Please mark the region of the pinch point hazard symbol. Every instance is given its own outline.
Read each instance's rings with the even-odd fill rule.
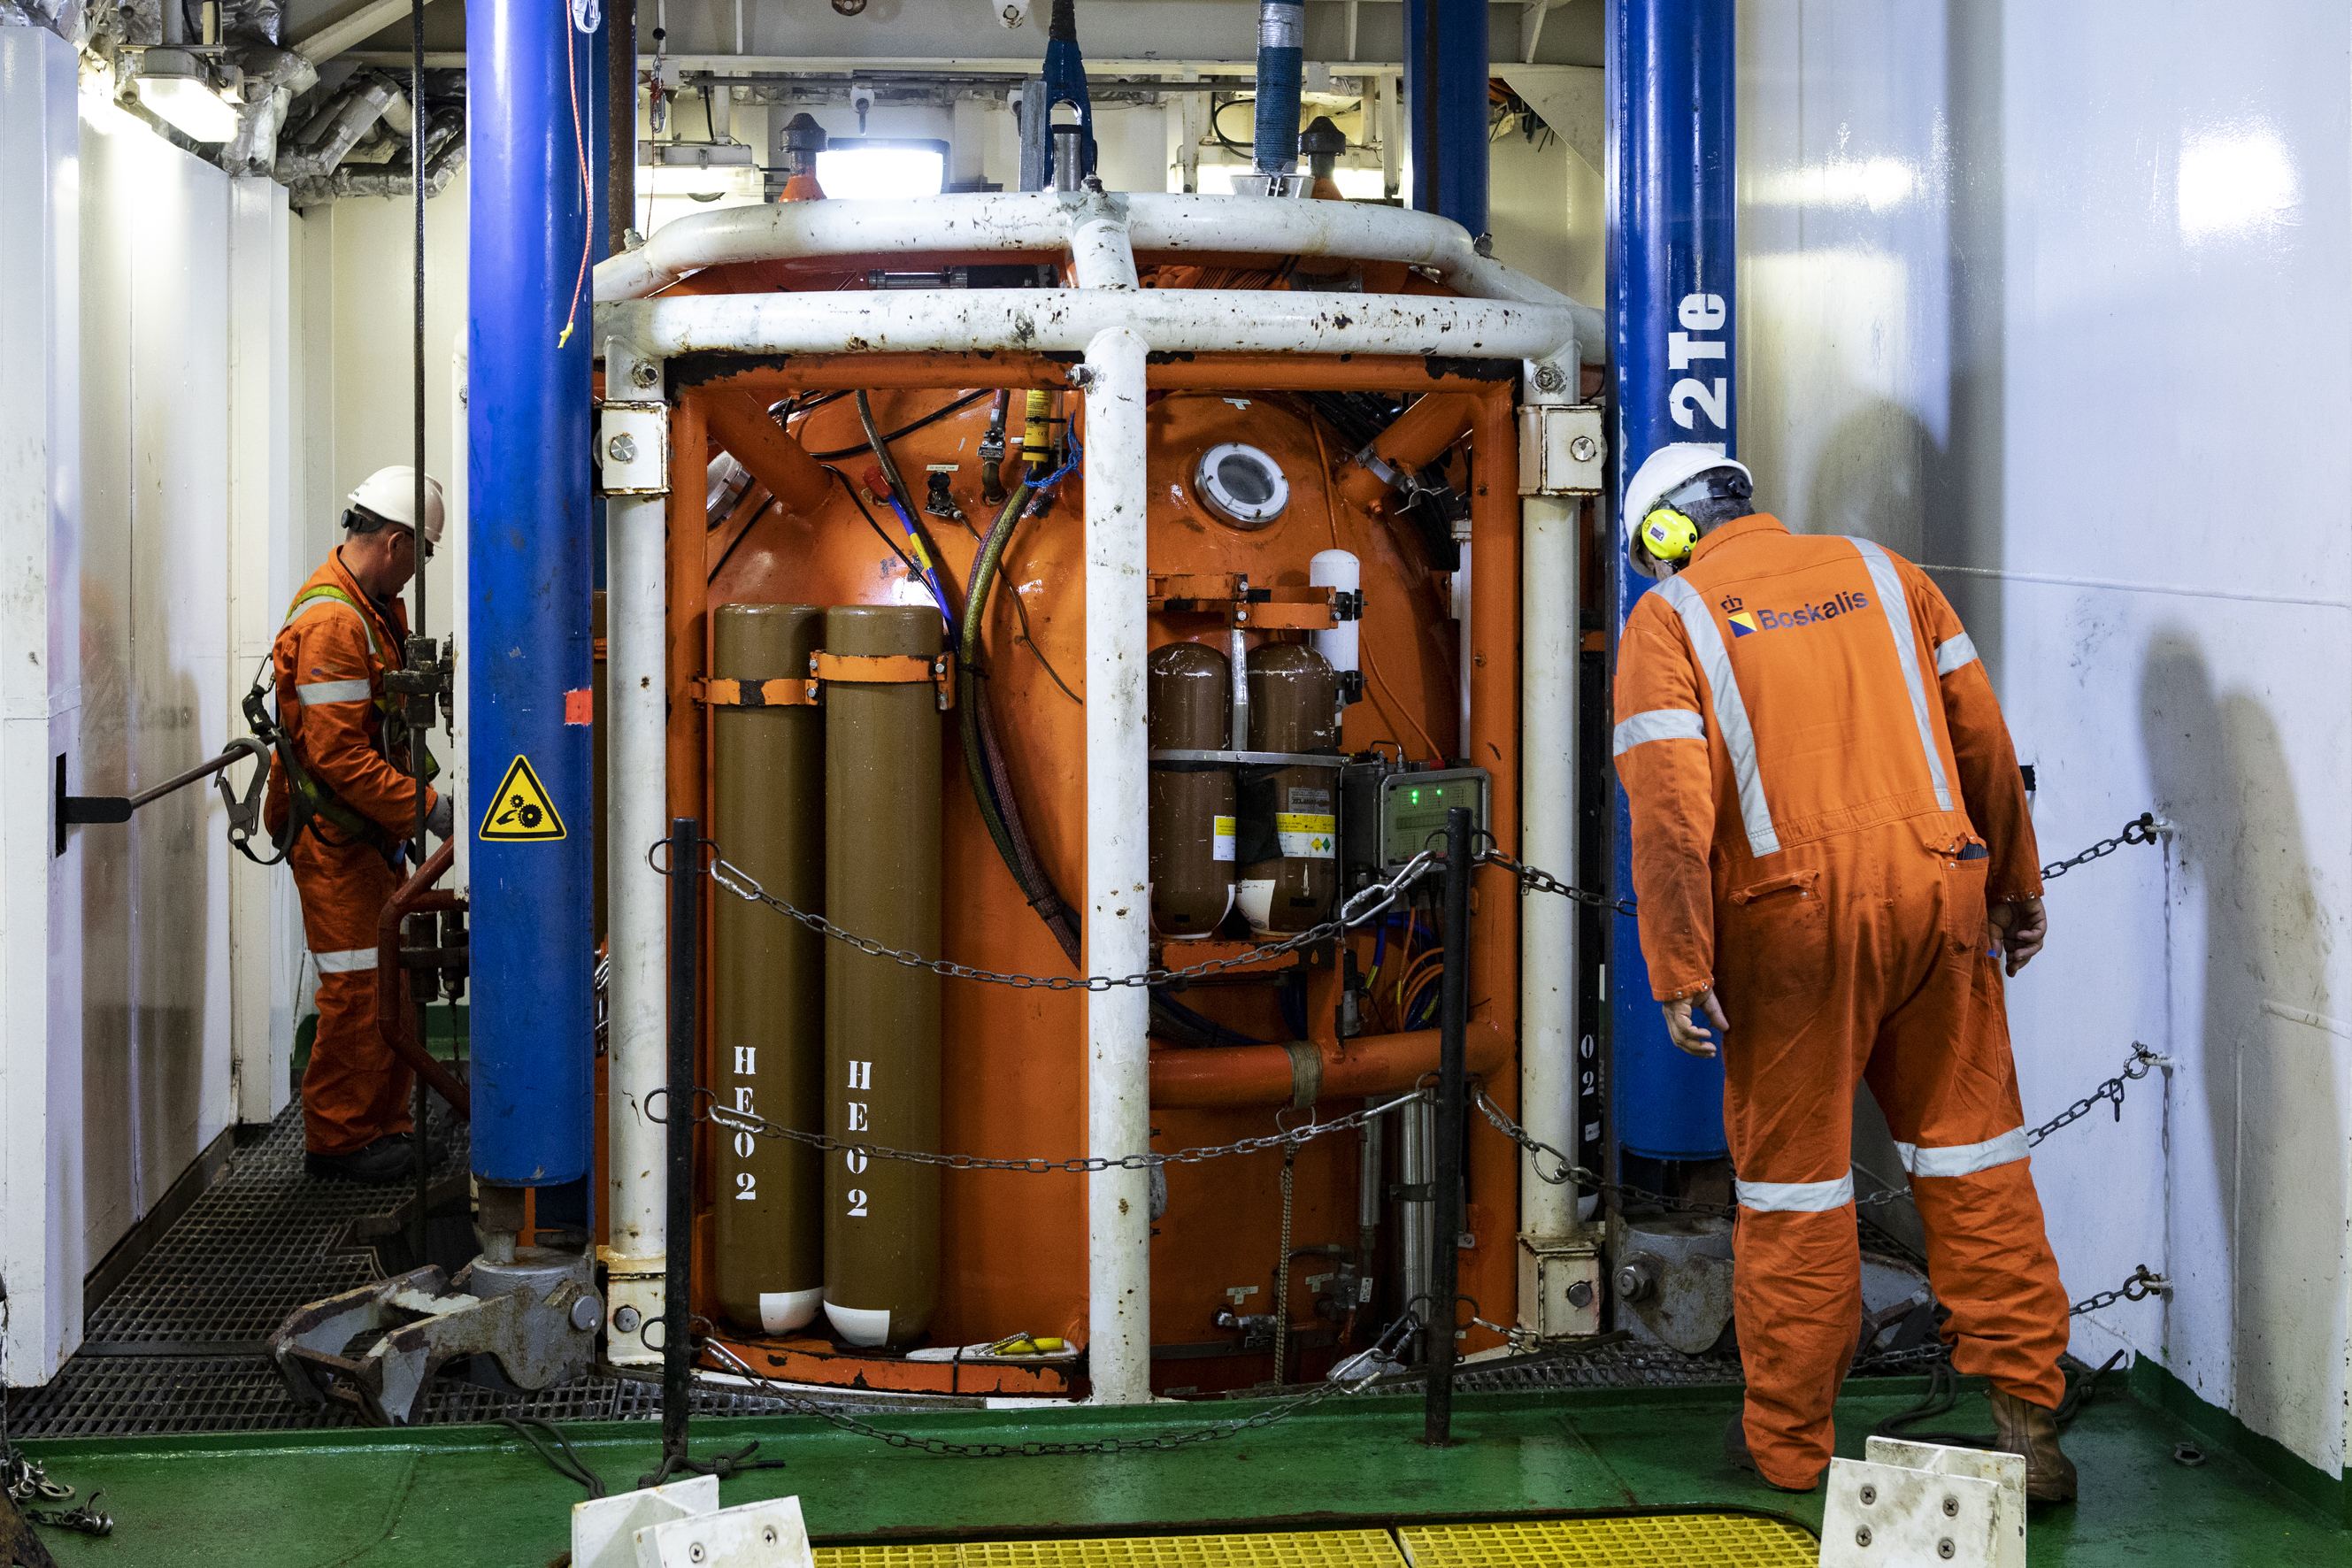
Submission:
[[[490,800],[477,836],[479,839],[489,842],[560,840],[567,837],[563,822],[547,791],[526,757],[519,754],[510,765]]]

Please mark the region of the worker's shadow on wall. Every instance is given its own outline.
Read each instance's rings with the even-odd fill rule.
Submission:
[[[2172,1045],[2183,1059],[2171,1089],[2173,1116],[2204,1122],[2172,1138],[2171,1229],[2185,1255],[2168,1258],[2167,1269],[2210,1311],[2215,1285],[2226,1287],[2231,1315],[2231,1389],[2200,1385],[2259,1431],[2291,1440],[2339,1417],[2323,1367],[2341,1353],[2327,1302],[2341,1299],[2345,1125],[2333,1058],[2340,1050],[2326,973],[2331,934],[2316,890],[2280,729],[2259,697],[2220,690],[2193,636],[2175,627],[2152,637],[2143,668],[2139,707],[2157,811],[2178,826],[2168,896],[2188,918],[2175,921],[2186,939],[2169,956],[2178,974],[2200,974],[2200,1000],[2176,1023]],[[2227,1257],[2204,1257],[2207,1237],[2226,1238]],[[2210,1160],[2210,1183],[2191,1164]]]

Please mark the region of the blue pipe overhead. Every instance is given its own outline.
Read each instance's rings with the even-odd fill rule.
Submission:
[[[1734,0],[1611,0],[1607,13],[1610,310],[1617,399],[1615,499],[1622,511],[1625,483],[1652,450],[1673,442],[1696,440],[1734,451],[1735,282],[1734,170]],[[1690,1058],[1671,1047],[1652,994],[1633,918],[1614,916],[1611,957],[1612,1059],[1616,1140],[1629,1152],[1654,1158],[1715,1158],[1726,1153],[1721,1111],[1724,1076],[1719,1061]],[[1613,883],[1619,898],[1633,897],[1627,808],[1621,790],[1615,802]],[[1630,571],[1622,548],[1611,551],[1617,628],[1651,581]]]
[[[1412,166],[1411,205],[1454,220],[1475,237],[1488,233],[1488,9],[1485,0],[1403,0],[1405,114]]]
[[[590,204],[590,114],[598,89],[593,39],[572,29],[568,7],[549,0],[467,0],[469,216],[467,636],[462,657],[469,692],[472,1121],[472,1171],[483,1183],[540,1188],[585,1176],[591,1161],[592,965],[589,473],[591,304],[581,269],[595,222]]]

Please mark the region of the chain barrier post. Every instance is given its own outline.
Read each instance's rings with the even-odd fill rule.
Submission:
[[[693,1143],[697,1119],[689,1111],[695,1102],[700,902],[703,841],[695,817],[674,817],[668,845],[670,949],[667,1034],[667,1158],[662,1394],[662,1477],[688,1466],[692,1351],[689,1289],[693,1226]]]
[[[1449,1446],[1455,1355],[1454,1333],[1466,1088],[1466,1027],[1469,969],[1469,885],[1472,864],[1472,815],[1466,807],[1448,809],[1443,889],[1444,953],[1440,999],[1441,1045],[1436,1125],[1427,1351],[1424,1443],[1433,1447]]]

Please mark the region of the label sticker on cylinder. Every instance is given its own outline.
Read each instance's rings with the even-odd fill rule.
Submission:
[[[1336,818],[1331,815],[1291,812],[1276,814],[1276,834],[1281,854],[1285,858],[1332,858],[1336,851]]]
[[[563,822],[543,784],[526,757],[519,754],[507,771],[488,804],[477,836],[483,841],[558,841],[567,837]]]
[[[1236,818],[1229,815],[1214,815],[1212,819],[1213,860],[1222,862],[1233,862],[1235,858]]]

